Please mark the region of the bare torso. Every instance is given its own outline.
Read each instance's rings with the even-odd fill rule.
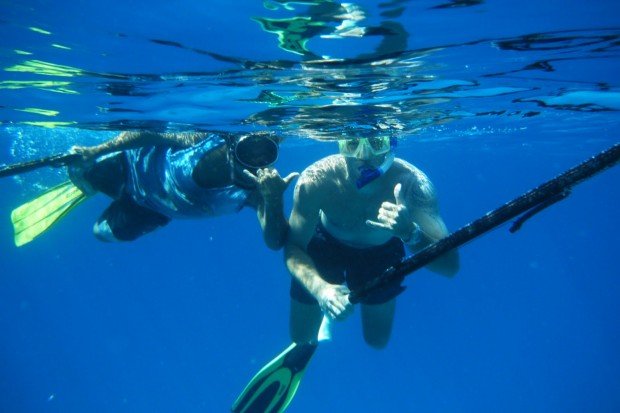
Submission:
[[[349,174],[352,169],[354,174],[355,168],[348,167],[346,162],[342,156],[336,155],[323,159],[324,165],[316,165],[325,172],[316,177],[322,181],[317,183],[320,188],[315,195],[319,198],[320,218],[325,228],[330,234],[344,243],[358,247],[365,247],[383,244],[393,236],[391,232],[378,228],[372,227],[366,224],[366,220],[376,220],[378,212],[383,202],[395,202],[394,193],[394,186],[399,183],[405,184],[404,179],[411,181],[414,167],[401,160],[397,159],[387,173],[361,189],[357,189]]]

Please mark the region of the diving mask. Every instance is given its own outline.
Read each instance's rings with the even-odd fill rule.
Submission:
[[[352,157],[364,160],[377,156],[385,154],[396,146],[396,139],[385,136],[375,137],[354,139],[342,140],[338,140],[340,153],[346,157]]]
[[[235,160],[244,167],[254,170],[271,166],[275,163],[278,158],[278,152],[279,148],[278,143],[273,137],[262,133],[245,135],[236,141],[232,148],[232,152]]]

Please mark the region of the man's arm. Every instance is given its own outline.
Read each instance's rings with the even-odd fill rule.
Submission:
[[[409,220],[413,223],[413,228],[403,240],[412,251],[417,251],[449,235],[447,228],[440,214],[437,197],[433,186],[429,179],[421,172],[410,176],[403,185],[403,193],[400,197],[410,214]],[[425,267],[430,270],[448,276],[453,276],[459,271],[459,255],[457,250],[452,250],[440,256]]]
[[[286,265],[290,273],[294,277],[315,297],[324,285],[325,281],[320,277],[315,265],[307,253],[306,249],[313,235],[320,216],[320,209],[318,205],[309,193],[309,185],[304,181],[308,178],[304,174],[295,188],[294,194],[293,207],[289,220],[289,234],[285,249],[285,259]]]
[[[266,168],[257,170],[257,175],[253,175],[249,170],[244,170],[245,175],[256,183],[260,199],[256,205],[257,215],[262,230],[265,243],[270,249],[277,250],[283,247],[288,233],[288,223],[284,215],[283,199],[283,195],[289,185],[299,174],[297,173],[291,173],[286,178],[281,178],[277,170],[273,168]]]
[[[417,234],[412,233],[406,243],[412,251],[417,251],[449,235],[447,228],[437,209],[430,209],[426,210],[416,210],[412,215],[412,221],[418,226],[417,230]],[[458,250],[454,249],[437,258],[426,266],[429,270],[448,276],[455,276],[459,269],[459,257]]]
[[[310,189],[313,185],[307,181],[308,177],[303,175],[295,189],[293,210],[289,219],[289,236],[285,248],[285,263],[292,276],[304,286],[306,290],[316,298],[323,312],[333,318],[343,318],[350,314],[352,307],[348,300],[349,290],[343,285],[333,285],[325,281],[320,275],[312,259],[307,253],[306,248],[313,236],[320,217],[320,189]]]
[[[203,133],[159,133],[144,131],[138,132],[123,132],[116,137],[99,145],[88,147],[76,146],[72,148],[73,152],[80,154],[86,159],[93,159],[114,152],[150,146],[166,145],[180,147],[189,147],[202,140],[207,136]]]
[[[449,234],[445,224],[439,213],[438,204],[434,189],[430,181],[424,174],[417,170],[402,177],[403,184],[399,183],[394,188],[395,203],[387,201],[383,202],[378,212],[377,219],[367,221],[368,225],[385,229],[390,231],[397,237],[401,238],[410,249],[415,252],[445,237]],[[459,271],[459,256],[457,250],[452,250],[440,256],[425,267],[430,270],[448,276],[453,276]]]

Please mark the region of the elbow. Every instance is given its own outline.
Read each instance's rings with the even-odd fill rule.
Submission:
[[[443,274],[444,275],[450,278],[453,278],[459,272],[460,268],[460,259],[459,255],[457,251],[450,252],[445,266]]]
[[[456,264],[452,265],[446,269],[443,273],[443,275],[449,278],[454,278],[460,269],[460,266],[458,262]]]
[[[452,279],[457,273],[460,269],[460,262],[459,255],[457,251],[452,251],[443,255],[435,261],[429,265],[429,269],[434,272]]]
[[[274,251],[278,251],[282,249],[284,245],[284,243],[282,242],[277,242],[273,243],[268,243],[266,244],[269,249]]]
[[[288,271],[293,275],[295,274],[296,270],[299,266],[299,256],[297,247],[287,242],[284,246],[284,251],[283,256],[285,265]]]
[[[264,238],[265,245],[270,249],[274,251],[277,251],[283,248],[286,239],[283,235],[282,237],[277,237],[273,238],[267,237]]]
[[[266,230],[263,227],[263,239],[266,246],[273,251],[277,251],[283,248],[288,238],[288,224],[275,231],[271,230]]]

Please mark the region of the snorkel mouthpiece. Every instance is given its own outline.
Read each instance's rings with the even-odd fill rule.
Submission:
[[[390,153],[386,158],[382,164],[377,168],[371,168],[364,166],[359,167],[360,175],[356,181],[356,185],[357,189],[360,189],[367,185],[371,182],[383,175],[390,168],[393,163],[395,157],[393,153]]]
[[[381,172],[377,169],[373,168],[360,167],[360,177],[356,181],[356,185],[357,189],[360,189],[372,181],[381,176]]]
[[[360,175],[356,181],[356,185],[357,189],[360,189],[367,185],[387,172],[392,165],[394,161],[395,157],[393,152],[390,152],[386,157],[382,164],[376,168],[372,168],[365,166],[360,166],[359,169]],[[390,140],[390,151],[392,151],[396,148],[397,140],[393,136]]]

